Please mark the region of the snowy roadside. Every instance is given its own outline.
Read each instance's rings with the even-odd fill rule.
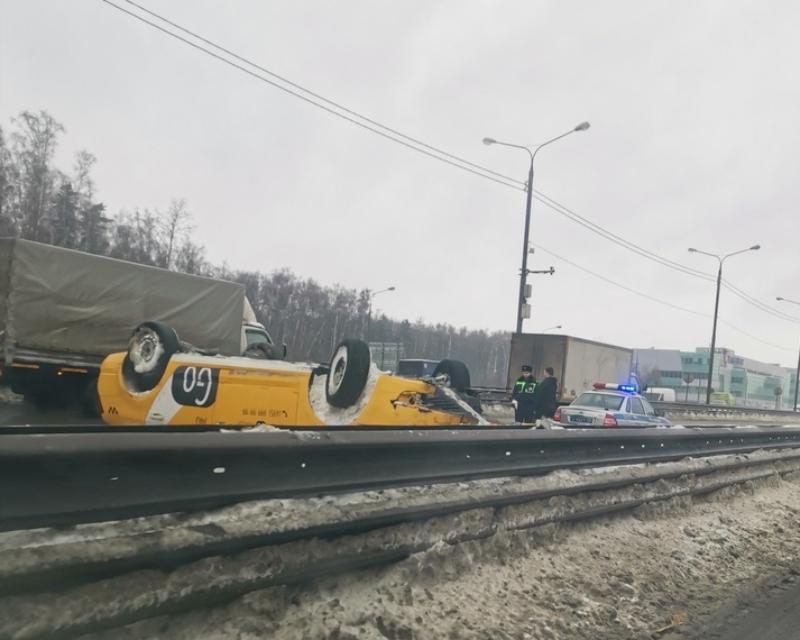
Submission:
[[[11,391],[9,387],[0,385],[0,404],[20,404],[23,400],[23,396],[16,394]]]
[[[653,639],[672,620],[687,619],[687,627],[697,626],[723,602],[764,576],[796,569],[800,550],[800,477],[796,474],[719,491],[703,499],[680,498],[641,507],[631,514],[572,524],[559,524],[521,531],[501,530],[481,540],[439,545],[388,567],[351,572],[298,585],[267,588],[243,596],[226,606],[142,622],[95,638],[326,638],[343,640],[399,638],[421,640],[438,638],[533,639]]]

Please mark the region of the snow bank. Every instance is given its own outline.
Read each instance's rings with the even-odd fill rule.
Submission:
[[[161,603],[213,596],[243,583],[251,590],[266,583],[284,585],[258,589],[226,606],[142,622],[97,637],[107,638],[151,638],[248,637],[348,639],[363,638],[586,638],[599,639],[643,637],[676,613],[689,612],[689,620],[708,608],[708,597],[718,598],[748,584],[753,577],[800,553],[798,471],[799,464],[788,451],[777,454],[778,463],[767,464],[768,453],[726,457],[728,463],[761,457],[766,463],[749,469],[728,469],[692,477],[692,472],[713,469],[720,459],[685,460],[657,466],[676,477],[647,483],[654,465],[554,473],[542,478],[510,478],[319,497],[298,510],[300,501],[264,501],[226,510],[240,535],[255,521],[262,527],[271,520],[273,532],[313,524],[312,517],[357,517],[377,505],[407,506],[436,497],[447,502],[456,494],[507,497],[528,481],[539,490],[553,489],[556,493],[498,508],[475,504],[474,508],[420,522],[407,522],[337,539],[308,539],[255,549],[229,557],[207,558],[169,572],[141,571],[67,592],[0,600],[0,636],[22,637],[73,624],[91,624],[97,617],[134,615]],[[102,525],[90,525],[70,531],[8,532],[2,536],[6,553],[0,565],[58,544],[73,551],[94,532],[102,536]],[[220,526],[207,516],[162,518],[191,543],[217,532]],[[716,472],[724,478],[756,472],[769,477],[693,500],[685,491],[698,486],[712,489]],[[601,506],[642,504],[633,514],[575,522],[573,514],[595,514]],[[363,555],[401,561],[385,568],[343,571],[343,566],[356,566]],[[581,485],[597,482],[599,476],[609,483],[635,477],[637,483],[584,492]],[[334,566],[338,575],[309,581],[308,570],[321,571]],[[159,520],[135,522],[143,534]],[[156,539],[144,537],[140,541],[153,551]],[[675,498],[647,503],[659,493]]]
[[[642,508],[632,515],[514,532],[501,530],[482,540],[463,543],[442,543],[388,567],[353,572],[300,585],[273,587],[251,593],[226,606],[143,622],[94,637],[121,640],[158,637],[186,640],[202,637],[241,638],[370,640],[403,639],[610,640],[652,638],[672,621],[686,620],[688,625],[698,627],[716,604],[745,589],[766,572],[786,570],[795,565],[800,546],[797,533],[800,496],[796,477],[719,492],[705,499],[681,499]]]

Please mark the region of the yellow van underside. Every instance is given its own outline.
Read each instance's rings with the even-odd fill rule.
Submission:
[[[112,425],[143,425],[147,424],[252,426],[260,423],[276,426],[298,426],[323,427],[331,425],[410,426],[451,426],[475,424],[474,418],[425,408],[419,404],[420,396],[434,393],[436,388],[426,382],[382,374],[365,390],[366,400],[360,400],[357,407],[338,409],[319,402],[314,407],[310,397],[313,373],[310,368],[281,362],[270,367],[270,361],[259,361],[259,365],[241,366],[242,358],[231,364],[222,359],[184,354],[171,357],[164,374],[154,389],[144,392],[130,392],[123,378],[122,369],[125,353],[109,355],[102,365],[97,385],[105,422]],[[196,369],[212,367],[215,371],[215,396],[208,406],[177,403],[173,393],[173,374],[177,368],[188,366]],[[313,381],[316,387],[325,381],[321,379]],[[322,388],[315,388],[316,393],[324,395]]]

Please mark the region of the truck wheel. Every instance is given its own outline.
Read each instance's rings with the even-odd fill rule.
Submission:
[[[129,343],[128,352],[123,362],[123,376],[131,390],[140,392],[151,390],[156,386],[163,375],[171,356],[180,350],[180,341],[174,329],[160,322],[146,322],[139,325],[134,331]]]
[[[326,398],[329,404],[341,408],[345,408],[354,404],[362,393],[366,385],[370,366],[370,353],[368,345],[360,340],[348,339],[341,342],[335,351],[330,364],[330,368],[326,382]]]
[[[243,352],[242,356],[244,357],[260,359],[275,359],[274,348],[272,345],[265,343],[257,343],[251,345]]]
[[[445,359],[438,364],[433,373],[433,378],[443,377],[445,386],[452,388],[459,391],[465,390],[470,387],[470,375],[467,366],[459,360]]]

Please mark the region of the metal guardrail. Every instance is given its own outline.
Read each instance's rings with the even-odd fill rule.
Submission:
[[[104,520],[175,511],[204,509],[250,500],[488,477],[543,474],[555,469],[672,460],[689,456],[740,453],[765,448],[800,447],[800,428],[599,430],[547,431],[502,428],[445,430],[431,429],[288,430],[264,432],[231,432],[187,427],[110,429],[106,428],[37,429],[5,427],[0,432],[0,530]]]
[[[684,412],[693,411],[723,415],[749,415],[753,414],[783,416],[797,416],[800,422],[800,413],[790,410],[770,409],[742,406],[712,405],[695,402],[664,402],[650,401],[651,405],[655,408],[670,412]],[[473,387],[479,394],[482,400],[493,402],[507,402],[510,397],[510,390],[499,387]],[[566,402],[558,404],[569,404]]]
[[[797,412],[789,410],[765,409],[755,407],[716,405],[708,405],[704,403],[686,402],[657,402],[651,401],[650,404],[655,408],[671,412],[690,412],[692,411],[722,415],[751,415],[756,414],[760,415],[787,416],[797,416],[800,423],[800,412]]]
[[[146,521],[111,523],[85,525],[63,537],[60,531],[14,532],[9,535],[21,547],[4,548],[0,594],[0,637],[38,639],[85,637],[86,633],[105,632],[104,638],[125,634],[111,632],[124,625],[161,616],[186,613],[223,604],[254,590],[305,582],[312,579],[395,562],[439,545],[482,540],[498,531],[524,531],[555,523],[568,524],[617,514],[660,501],[704,495],[723,489],[798,472],[800,450],[789,450],[749,456],[729,456],[629,469],[619,468],[581,476],[578,482],[562,484],[523,478],[508,483],[461,483],[446,485],[441,492],[429,487],[383,492],[367,502],[352,502],[345,497],[346,510],[336,503],[328,510],[317,501],[285,500],[250,511],[246,522],[223,511],[212,514],[160,516]],[[403,505],[400,494],[412,499]],[[75,533],[85,536],[76,544]]]

